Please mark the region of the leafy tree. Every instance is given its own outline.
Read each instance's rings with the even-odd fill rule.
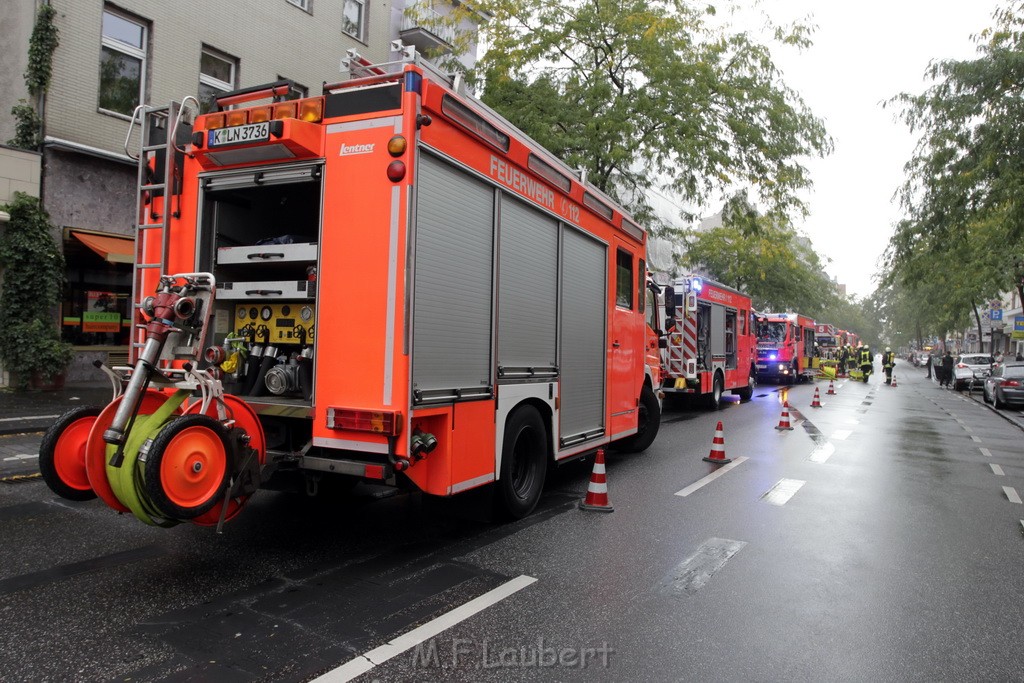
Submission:
[[[478,65],[485,82],[482,99],[569,164],[584,169],[591,183],[633,209],[639,219],[650,217],[645,192],[660,185],[679,194],[688,205],[699,207],[723,187],[752,187],[774,217],[804,210],[797,191],[811,185],[804,159],[829,152],[832,146],[821,122],[813,116],[797,93],[784,84],[767,47],[744,32],[731,32],[712,20],[715,7],[678,0],[596,0],[552,3],[545,0],[486,0],[477,7],[494,17],[484,28],[489,48]],[[779,38],[797,45],[807,45],[806,28],[799,26]]]
[[[815,318],[836,305],[838,298],[834,284],[824,274],[820,260],[806,239],[802,239],[790,225],[759,214],[742,193],[728,201],[723,211],[723,226],[709,230],[690,232],[686,239],[685,263],[688,267],[703,270],[716,280],[745,292],[751,296],[757,309],[767,311],[795,310]]]
[[[900,283],[922,291],[940,291],[946,303],[934,314],[956,328],[979,302],[1015,286],[1023,298],[1024,257],[1024,155],[1020,154],[1024,139],[1024,6],[1020,0],[1008,3],[994,14],[995,26],[977,36],[978,57],[968,60],[944,60],[933,63],[925,73],[934,83],[919,95],[903,93],[890,101],[911,130],[921,135],[914,154],[905,167],[907,178],[899,194],[908,218],[899,225],[887,251],[887,283]]]

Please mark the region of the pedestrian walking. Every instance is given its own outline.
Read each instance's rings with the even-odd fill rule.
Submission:
[[[949,387],[952,380],[954,360],[949,350],[947,350],[941,361],[941,368],[942,372],[940,378],[940,386],[944,386]]]
[[[932,379],[932,355],[928,354],[925,365],[927,370],[927,379]]]

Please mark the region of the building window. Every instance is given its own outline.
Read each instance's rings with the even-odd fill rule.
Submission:
[[[146,25],[125,15],[107,9],[103,11],[100,71],[99,106],[102,110],[130,116],[138,105],[144,101],[144,81],[146,70],[146,56],[148,31]]]
[[[345,0],[343,9],[342,28],[343,31],[361,41],[364,40],[365,8],[364,0]]]
[[[278,80],[288,80],[290,84],[288,93],[282,98],[285,100],[295,100],[302,99],[308,96],[308,88],[296,82],[279,75],[278,76]]]
[[[298,7],[307,12],[310,12],[310,0],[285,0],[288,2]]]
[[[201,55],[199,85],[198,91],[202,114],[216,109],[215,97],[235,89],[237,65],[237,60],[209,48],[203,48]]]

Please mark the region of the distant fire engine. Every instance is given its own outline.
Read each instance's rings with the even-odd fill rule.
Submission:
[[[724,392],[731,391],[745,401],[751,399],[756,381],[755,354],[756,341],[751,324],[751,299],[743,293],[716,282],[695,276],[679,278],[666,292],[667,344],[663,352],[663,390],[668,394],[679,394],[703,397],[710,407],[717,406]]]
[[[798,382],[808,378],[808,372],[812,367],[815,339],[815,323],[813,319],[796,313],[770,313],[758,315],[756,323],[757,347],[757,374],[759,380]]]
[[[402,61],[374,67],[352,53],[352,79],[324,86],[322,96],[281,102],[290,84],[281,82],[218,96],[216,109],[187,124],[178,105],[135,111],[142,124],[135,299],[139,331],[129,367],[107,369],[117,393],[112,404],[68,414],[51,431],[43,457],[46,480],[58,494],[81,499],[98,495],[111,507],[153,524],[193,523],[218,526],[240,512],[249,497],[273,476],[297,478],[311,494],[361,480],[406,485],[443,497],[493,483],[497,506],[508,516],[523,517],[537,505],[549,464],[590,454],[602,446],[643,451],[657,435],[660,413],[657,338],[645,323],[650,295],[644,262],[647,233],[616,204],[498,115],[401,45]]]

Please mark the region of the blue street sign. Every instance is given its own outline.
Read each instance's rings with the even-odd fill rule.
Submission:
[[[990,309],[989,314],[990,320],[995,321],[1002,321],[1003,317],[1003,311],[1000,307],[999,309]]]

